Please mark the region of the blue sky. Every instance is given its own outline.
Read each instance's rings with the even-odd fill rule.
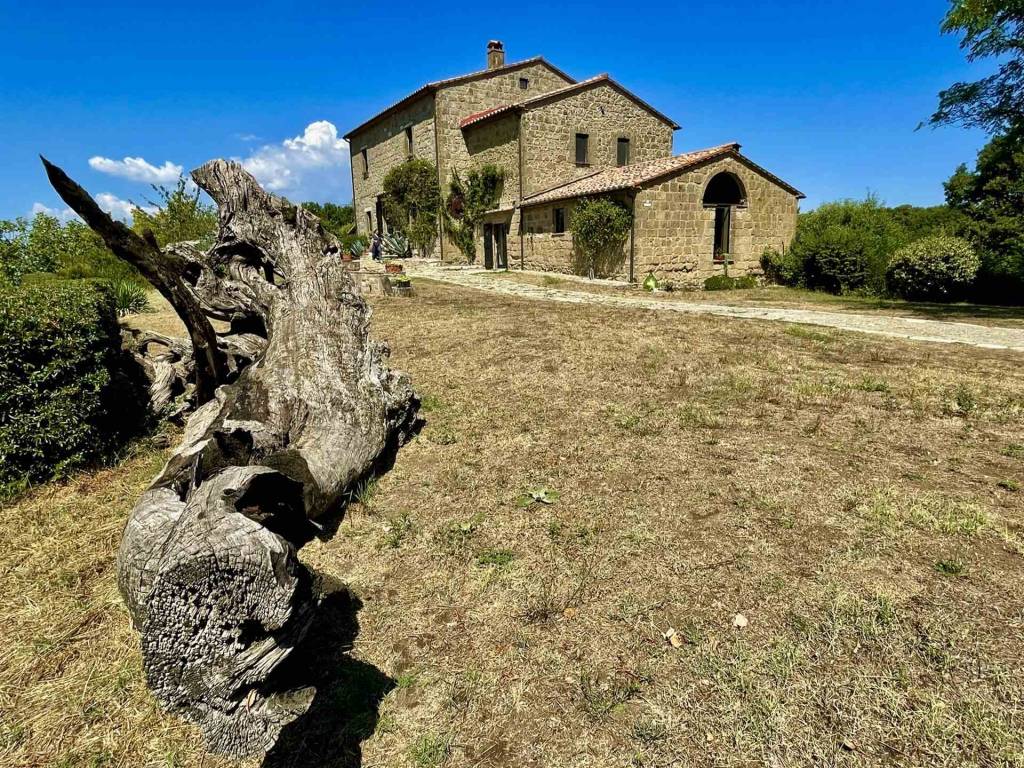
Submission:
[[[64,208],[46,182],[36,155],[45,153],[117,212],[126,200],[144,203],[150,180],[165,180],[217,156],[245,159],[263,181],[291,199],[351,200],[347,150],[339,135],[425,82],[483,68],[487,39],[504,40],[509,62],[540,54],[578,79],[606,72],[684,126],[674,139],[677,152],[736,140],[748,156],[806,192],[805,210],[827,200],[874,192],[891,205],[941,203],[943,182],[960,162],[972,162],[985,136],[958,128],[913,130],[934,109],[937,91],[955,81],[985,73],[965,63],[955,38],[938,34],[947,0],[847,1],[830,0],[701,2],[477,3],[273,3],[16,2],[0,0],[5,30],[0,69],[0,219],[30,213],[33,207]]]

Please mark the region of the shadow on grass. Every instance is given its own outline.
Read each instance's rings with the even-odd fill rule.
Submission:
[[[373,665],[352,658],[349,653],[359,630],[357,615],[362,603],[341,585],[324,585],[329,593],[322,603],[305,639],[277,673],[288,679],[290,687],[315,686],[316,695],[307,713],[284,729],[277,743],[264,759],[263,768],[356,768],[362,765],[361,743],[374,733],[379,716],[379,706],[386,694],[396,686],[394,680]]]

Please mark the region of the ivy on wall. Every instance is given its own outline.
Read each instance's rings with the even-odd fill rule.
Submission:
[[[425,159],[413,159],[391,169],[383,181],[384,194],[383,199],[384,217],[390,230],[407,238],[413,247],[418,249],[421,255],[427,255],[433,248],[437,235],[437,227],[441,196],[436,167]]]
[[[482,219],[484,214],[496,206],[502,195],[505,174],[503,169],[493,164],[488,164],[477,169],[469,170],[464,181],[456,169],[449,184],[449,191],[444,211],[444,219],[445,229],[450,238],[469,263],[474,263],[476,256],[476,244],[475,237],[476,227]]]

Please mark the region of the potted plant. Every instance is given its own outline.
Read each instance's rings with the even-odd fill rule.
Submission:
[[[391,295],[398,296],[403,296],[407,297],[412,295],[412,284],[410,278],[403,274],[399,274],[389,278],[391,289]]]
[[[389,259],[384,262],[385,270],[388,274],[402,274],[404,271],[404,267],[402,263],[398,261]]]

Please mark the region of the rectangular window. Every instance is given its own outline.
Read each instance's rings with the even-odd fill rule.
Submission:
[[[413,130],[411,126],[405,128],[405,135],[406,153],[407,157],[411,159],[414,155],[413,140]]]
[[[575,161],[577,165],[586,165],[589,161],[589,134],[577,133],[575,139]]]
[[[368,153],[366,148],[361,150],[362,166],[364,179],[368,178],[369,173],[368,158]]]
[[[565,233],[565,208],[554,208],[554,233]]]
[[[617,141],[617,165],[621,167],[629,164],[630,160],[630,138],[620,137]]]
[[[529,86],[529,79],[524,77],[519,79],[519,86],[521,90],[527,90]]]

